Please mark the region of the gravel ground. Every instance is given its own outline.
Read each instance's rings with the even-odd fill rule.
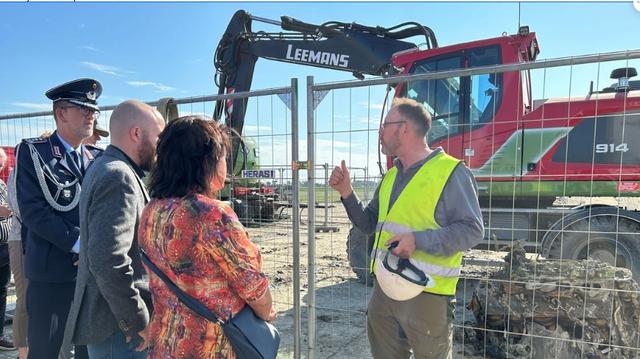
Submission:
[[[316,338],[315,357],[320,358],[371,358],[366,332],[366,320],[365,313],[371,288],[358,282],[349,266],[346,251],[346,239],[350,226],[342,207],[338,205],[330,210],[328,225],[337,227],[338,232],[321,232],[315,234],[315,276]],[[280,221],[249,229],[253,241],[261,246],[264,269],[271,281],[271,286],[279,316],[275,324],[280,329],[282,340],[279,358],[289,358],[293,356],[293,250],[293,241],[290,220],[285,219]],[[502,255],[498,253],[474,250],[468,257],[469,280],[460,280],[456,313],[456,323],[461,324],[472,319],[472,313],[463,307],[470,299],[477,279],[486,277],[489,273],[488,267],[494,268],[501,263]],[[301,281],[300,296],[302,303],[302,327],[301,347],[304,358],[307,350],[308,323],[307,306],[309,302],[308,289],[308,234],[306,226],[306,209],[303,213],[300,240],[300,275]],[[478,358],[472,345],[463,343],[462,331],[458,330],[455,336],[454,358]],[[316,212],[316,227],[324,224],[324,211],[319,208]]]
[[[346,238],[350,225],[341,205],[330,209],[327,224],[337,227],[337,232],[315,233],[315,268],[316,346],[314,350],[316,358],[371,358],[366,333],[366,321],[365,312],[371,288],[357,282],[348,264],[346,250]],[[252,240],[261,247],[264,269],[270,279],[276,307],[279,316],[275,323],[281,333],[282,340],[279,358],[293,358],[294,309],[293,302],[293,234],[290,218],[248,228]],[[501,264],[504,253],[474,250],[465,255],[464,279],[460,281],[458,292],[454,354],[454,358],[486,358],[465,337],[460,326],[473,320],[473,315],[465,308],[479,279],[485,278]],[[306,229],[306,209],[302,215],[300,239],[300,274],[301,322],[302,334],[300,343],[303,357],[307,356],[308,319],[307,308],[310,299],[308,295],[308,237]],[[639,209],[638,200],[610,198],[607,203],[625,206],[630,209]],[[589,203],[589,199],[571,198],[560,198],[556,204],[578,204]],[[316,209],[316,227],[324,224],[324,210]],[[11,313],[15,299],[13,285],[9,288],[8,307]],[[0,359],[17,357],[17,351],[9,352],[0,351]],[[11,335],[11,324],[6,324],[5,333]],[[291,209],[284,211],[285,216],[291,216]]]

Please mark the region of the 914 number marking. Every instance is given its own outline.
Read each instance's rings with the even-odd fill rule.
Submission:
[[[611,153],[620,152],[624,153],[629,151],[629,148],[627,143],[622,143],[615,145],[617,144],[610,143],[612,144],[596,144],[595,147],[595,152],[598,153]]]

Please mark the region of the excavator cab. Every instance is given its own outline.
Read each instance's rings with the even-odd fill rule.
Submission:
[[[528,77],[528,71],[502,73],[492,73],[427,80],[412,81],[398,85],[396,89],[396,96],[412,98],[423,104],[432,115],[432,127],[428,135],[428,143],[433,147],[442,146],[447,152],[455,157],[463,159],[472,170],[481,168],[491,156],[491,147],[486,145],[486,141],[494,138],[496,128],[503,133],[514,133],[518,124],[513,120],[523,116],[525,109],[523,105],[524,94],[530,93]],[[394,66],[405,69],[403,74],[416,74],[459,70],[463,69],[529,61],[534,60],[539,51],[535,34],[523,29],[517,34],[426,50],[407,51],[398,54],[392,59]],[[518,169],[511,169],[507,174],[511,177],[519,175]],[[521,84],[524,89],[516,91],[515,84]],[[510,91],[505,91],[505,84],[509,87]]]

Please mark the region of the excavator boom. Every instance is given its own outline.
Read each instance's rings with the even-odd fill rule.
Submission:
[[[417,47],[415,43],[402,40],[416,36],[424,36],[424,42],[428,48],[437,47],[437,41],[431,29],[413,22],[404,23],[390,28],[378,27],[371,27],[355,23],[329,22],[320,25],[310,24],[285,16],[281,17],[281,22],[253,16],[241,10],[235,13],[217,47],[215,56],[216,82],[220,94],[249,91],[251,86],[256,61],[260,58],[350,72],[361,79],[366,75],[387,76],[400,72],[391,65],[392,54]],[[213,116],[218,122],[223,119],[228,127],[242,135],[247,99],[241,99],[230,101],[217,101]],[[274,32],[252,31],[252,25],[255,21],[278,26],[286,32]],[[238,143],[234,143],[234,152]]]

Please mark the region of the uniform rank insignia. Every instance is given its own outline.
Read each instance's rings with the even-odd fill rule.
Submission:
[[[29,143],[34,144],[43,143],[47,142],[47,138],[41,137],[37,137],[33,138],[23,139],[23,141]]]

